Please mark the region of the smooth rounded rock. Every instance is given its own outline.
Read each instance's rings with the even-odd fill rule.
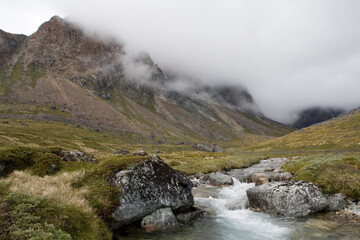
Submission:
[[[284,182],[273,182],[251,188],[246,191],[251,209],[255,211],[260,211],[275,214],[279,214],[290,217],[304,216],[322,210],[327,207],[328,201],[326,197],[318,187],[312,183],[303,181],[288,181]]]
[[[223,174],[224,173],[218,172],[213,172],[215,173],[211,173],[209,177],[210,184],[215,185],[233,185],[233,180],[231,176]]]
[[[141,227],[145,229],[145,231],[150,232],[159,231],[177,227],[179,224],[176,218],[171,209],[172,208],[163,208],[155,211],[150,215],[147,216],[142,219],[141,223]]]

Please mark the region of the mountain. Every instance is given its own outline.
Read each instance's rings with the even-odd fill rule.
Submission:
[[[214,141],[223,140],[237,140],[244,142],[250,139],[265,139],[291,132],[292,128],[270,120],[262,115],[251,95],[244,88],[237,86],[213,86],[189,79],[180,79],[172,74],[168,74],[155,64],[148,54],[142,53],[136,56],[130,56],[124,51],[124,46],[113,39],[106,39],[87,33],[75,24],[54,15],[49,21],[42,24],[34,34],[27,36],[0,32],[0,118],[7,118],[47,120],[83,125],[97,131],[109,131],[131,136],[137,136],[153,142],[164,141],[170,142],[204,140]]]
[[[359,133],[360,127],[360,108],[358,108],[334,118],[291,133],[284,136],[260,143],[253,147],[254,149],[273,150],[326,150],[360,150],[360,137]]]
[[[297,120],[292,124],[291,125],[296,128],[300,129],[301,128],[310,126],[314,124],[328,120],[337,116],[345,112],[343,109],[329,108],[317,107],[313,107],[304,110],[300,112]]]

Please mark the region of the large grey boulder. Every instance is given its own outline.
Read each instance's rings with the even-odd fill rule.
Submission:
[[[120,188],[121,194],[118,196],[119,204],[113,212],[113,219],[114,221],[113,228],[119,228],[139,220],[146,216],[151,214],[155,211],[162,208],[171,208],[171,210],[178,212],[184,212],[191,208],[194,204],[192,192],[193,184],[184,172],[172,169],[161,159],[156,155],[143,163],[133,167],[129,170],[125,170],[115,173],[110,182],[114,186]]]
[[[210,174],[209,178],[210,184],[215,185],[233,185],[233,180],[231,176],[223,174],[224,173],[218,172],[214,172]]]
[[[60,152],[61,160],[64,161],[79,161],[96,163],[97,161],[97,159],[91,155],[89,154],[87,154],[79,150],[70,150],[72,151],[61,150]]]
[[[326,197],[318,187],[312,183],[303,181],[288,181],[284,182],[273,182],[251,188],[246,191],[251,209],[255,211],[261,211],[273,214],[280,214],[286,216],[304,216],[324,209],[328,205],[328,201]]]
[[[224,149],[220,146],[216,144],[209,144],[201,143],[197,143],[192,146],[192,150],[198,151],[215,152],[224,152]]]
[[[147,216],[142,219],[141,223],[141,227],[145,229],[147,232],[151,232],[165,230],[171,228],[173,228],[179,226],[179,224],[176,218],[171,209],[172,208],[163,208],[155,211],[150,215]]]

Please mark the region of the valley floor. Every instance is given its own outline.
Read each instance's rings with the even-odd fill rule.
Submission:
[[[201,152],[191,150],[192,143],[151,143],[144,141],[133,135],[119,135],[103,132],[94,132],[80,126],[73,126],[68,124],[49,122],[41,122],[30,120],[12,120],[2,119],[0,123],[0,167],[12,159],[13,163],[13,170],[0,179],[0,222],[1,226],[0,239],[27,239],[34,235],[42,238],[48,236],[52,239],[111,239],[111,233],[104,221],[107,213],[98,209],[105,209],[112,204],[111,199],[116,192],[111,187],[107,186],[104,176],[111,173],[111,169],[128,167],[142,161],[146,157],[136,156],[111,155],[115,150],[125,150],[131,153],[143,149],[151,155],[155,153],[173,168],[184,171],[189,175],[195,174],[200,171],[206,173],[247,167],[258,162],[262,159],[277,157],[288,157],[283,169],[294,174],[294,179],[310,181],[322,187],[323,191],[327,193],[343,192],[349,199],[360,201],[360,148],[356,149],[328,148],[330,149],[302,148],[294,149],[258,148],[253,145],[234,142],[219,142],[225,149],[224,153]],[[56,172],[50,173],[44,170],[42,159],[52,159],[57,162],[57,151],[62,148],[70,150],[79,149],[94,156],[98,159],[98,163],[82,162],[61,162]]]

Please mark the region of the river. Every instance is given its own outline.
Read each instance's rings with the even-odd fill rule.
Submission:
[[[352,239],[360,239],[360,234],[359,225],[348,221],[332,213],[320,213],[314,214],[309,217],[292,218],[288,218],[280,216],[274,216],[264,213],[254,212],[249,209],[246,193],[247,189],[254,186],[254,183],[239,182],[249,174],[269,167],[278,168],[281,166],[283,159],[276,159],[262,160],[260,163],[246,169],[234,170],[229,173],[233,176],[234,185],[225,187],[216,187],[209,185],[203,184],[193,189],[196,205],[210,214],[205,214],[203,219],[190,226],[183,227],[172,232],[149,233],[145,233],[141,230],[135,230],[120,238],[123,239],[182,239],[193,240],[208,239],[221,240],[244,239],[248,240],[281,239]]]

